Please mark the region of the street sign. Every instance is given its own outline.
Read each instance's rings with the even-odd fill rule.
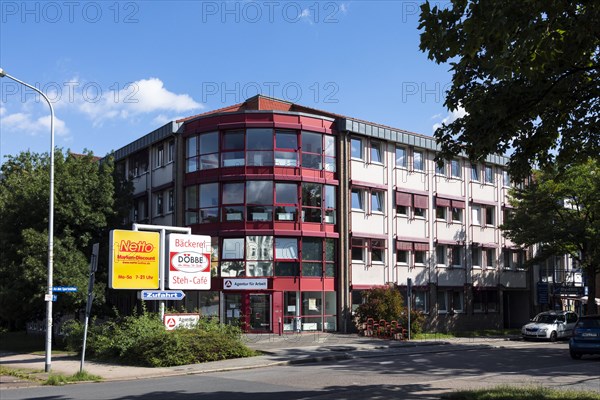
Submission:
[[[163,322],[167,330],[172,330],[178,328],[194,328],[198,322],[200,318],[200,314],[164,314]]]
[[[162,291],[158,290],[142,290],[140,293],[140,300],[181,300],[185,297],[185,293],[180,290],[166,290]]]
[[[76,292],[78,291],[77,287],[71,286],[56,286],[52,288],[53,293],[54,292]]]

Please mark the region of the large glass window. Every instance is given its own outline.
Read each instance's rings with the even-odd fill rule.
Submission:
[[[294,167],[298,166],[298,141],[296,132],[292,131],[283,131],[277,130],[275,134],[275,165],[279,166]]]
[[[351,158],[363,160],[363,153],[362,140],[358,138],[351,138]]]
[[[200,216],[199,223],[211,223],[219,221],[219,184],[217,183],[199,184],[200,200]]]
[[[210,132],[199,135],[199,139],[200,169],[213,169],[219,167],[219,132]]]
[[[246,236],[246,253],[247,267],[246,276],[273,276],[273,236]]]
[[[323,276],[323,239],[319,238],[312,238],[304,237],[302,240],[302,268],[301,266],[302,276],[319,277]]]
[[[316,222],[321,223],[322,221],[321,212],[322,202],[322,185],[320,184],[304,182],[302,185],[302,213],[304,222]]]
[[[224,238],[223,242],[221,260],[221,276],[227,277],[238,276],[245,276],[244,253],[244,238]]]
[[[273,131],[269,128],[261,128],[259,129],[247,129],[246,134],[247,165],[252,166],[273,166]]]
[[[323,139],[322,134],[302,131],[301,135],[302,145],[302,167],[314,169],[322,169],[323,144],[322,143]]]
[[[275,183],[275,221],[297,221],[298,185],[294,183]]]
[[[272,221],[273,190],[273,181],[247,181],[246,186],[247,220],[251,221]]]
[[[244,183],[224,183],[223,186],[222,200],[223,206],[223,221],[244,221]]]
[[[245,133],[242,129],[238,131],[228,131],[223,133],[223,140],[222,149],[223,151],[221,155],[222,159],[222,167],[241,166],[245,165],[244,153]]]

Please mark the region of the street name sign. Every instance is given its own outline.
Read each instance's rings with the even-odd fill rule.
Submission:
[[[77,287],[71,286],[56,286],[52,288],[53,293],[54,292],[77,292]]]
[[[185,293],[180,290],[166,290],[162,291],[158,290],[142,290],[140,293],[140,300],[181,300],[185,297]]]

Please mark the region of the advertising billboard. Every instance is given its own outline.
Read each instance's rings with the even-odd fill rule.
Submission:
[[[158,232],[149,232],[118,230],[111,230],[110,236],[109,279],[109,287],[115,289],[155,289],[159,288],[159,264],[160,236]]]
[[[167,286],[171,289],[180,289],[209,290],[211,282],[211,240],[210,236],[196,235],[189,235],[172,233],[168,235],[168,263]]]

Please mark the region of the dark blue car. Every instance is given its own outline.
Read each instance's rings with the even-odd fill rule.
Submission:
[[[589,315],[585,316],[581,316],[575,326],[573,334],[569,342],[569,348],[570,354],[573,359],[580,359],[583,354],[600,354],[600,315]]]

